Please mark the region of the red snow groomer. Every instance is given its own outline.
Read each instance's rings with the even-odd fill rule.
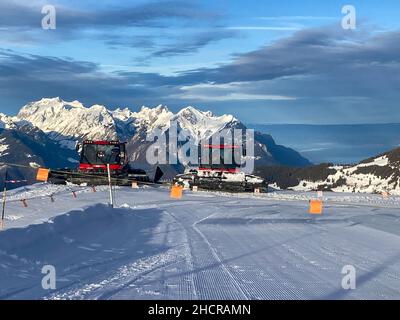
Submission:
[[[76,149],[80,157],[78,169],[59,169],[50,171],[49,182],[56,184],[62,184],[71,183],[75,184],[100,185],[108,184],[108,166],[109,166],[111,178],[116,185],[130,185],[132,181],[145,182],[152,182],[144,170],[131,168],[127,161],[126,152],[126,144],[119,141],[104,141],[86,140],[77,145]],[[162,175],[158,167],[155,178],[159,179]]]
[[[244,173],[241,169],[241,161],[245,154],[245,150],[241,145],[227,144],[204,144],[199,147],[199,167],[195,169],[189,169],[183,174],[177,175],[174,179],[174,183],[180,184],[191,189],[196,185],[198,189],[211,190],[217,190],[231,192],[254,192],[256,188],[261,192],[267,191],[268,186],[264,178]]]

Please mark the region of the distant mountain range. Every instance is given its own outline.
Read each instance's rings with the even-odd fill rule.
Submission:
[[[145,157],[146,151],[151,142],[145,141],[146,134],[156,129],[168,132],[171,121],[176,121],[179,130],[197,141],[208,138],[224,129],[240,128],[245,129],[245,125],[231,115],[214,116],[211,112],[200,111],[193,107],[187,107],[175,114],[162,105],[154,108],[143,107],[137,112],[133,112],[128,109],[109,110],[105,106],[97,105],[86,107],[78,101],[66,102],[59,98],[45,98],[38,101],[29,103],[22,108],[17,116],[11,117],[0,113],[0,162],[34,166],[43,166],[51,168],[62,167],[73,167],[77,165],[78,156],[74,148],[76,142],[86,139],[101,140],[112,140],[117,139],[128,142],[127,148],[129,160],[136,166],[143,167],[147,165]],[[277,165],[303,167],[311,164],[308,160],[292,149],[277,144],[269,134],[255,133],[255,157],[257,166]],[[33,170],[13,167],[8,170],[12,178],[26,178],[32,183],[34,176]],[[167,177],[171,177],[184,169],[183,164],[174,166],[163,166]],[[0,183],[4,178],[5,167],[0,167]]]
[[[291,124],[259,125],[249,124],[248,127],[253,128],[263,133],[272,135],[277,143],[293,148],[298,151],[305,157],[314,163],[322,163],[326,162],[338,164],[351,164],[381,153],[391,150],[400,146],[400,124],[366,124],[344,125],[313,125]]]

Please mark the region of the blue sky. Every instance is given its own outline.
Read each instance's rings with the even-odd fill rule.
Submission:
[[[15,114],[24,103],[46,97],[59,96],[65,100],[78,100],[88,105],[96,103],[104,104],[111,108],[127,106],[134,110],[143,105],[154,106],[160,104],[168,105],[173,112],[189,104],[218,114],[231,112],[246,123],[375,123],[400,122],[398,103],[400,96],[400,6],[397,1],[287,1],[244,1],[240,0],[198,1],[74,1],[42,1],[0,0],[0,112]],[[342,6],[350,3],[357,9],[357,30],[341,29]],[[42,30],[41,25],[41,8],[46,4],[54,5],[57,13],[56,30]]]

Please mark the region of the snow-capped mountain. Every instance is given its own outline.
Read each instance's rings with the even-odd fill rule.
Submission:
[[[145,129],[147,133],[157,128],[164,130],[168,129],[171,121],[176,121],[181,129],[185,130],[189,135],[198,139],[206,138],[223,129],[240,122],[231,115],[215,116],[210,112],[203,112],[191,107],[184,108],[176,114],[169,111],[167,107],[161,105],[154,108],[143,107],[137,112],[133,112],[128,109],[117,109],[112,111],[101,105],[94,105],[90,107],[86,107],[78,101],[66,102],[59,98],[45,98],[39,101],[29,103],[21,109],[14,121],[25,121],[47,133],[51,139],[59,142],[66,147],[73,148],[76,140],[89,139],[97,140],[101,139],[106,140],[118,139],[123,140],[128,140],[134,136],[138,129]]]
[[[372,158],[367,159],[355,165],[338,166],[338,165],[324,164],[302,168],[287,168],[265,167],[258,170],[258,173],[261,174],[278,187],[284,189],[290,189],[298,191],[328,190],[339,192],[381,193],[386,192],[396,195],[400,195],[400,148],[398,148]]]
[[[104,106],[98,105],[94,105],[89,108],[84,107],[79,101],[68,102],[64,101],[59,98],[46,99],[30,103],[24,106],[17,115],[18,119],[27,121],[44,132],[48,134],[50,138],[69,148],[74,148],[75,140],[86,139],[103,139],[107,140],[117,139],[116,128],[115,122],[113,116]]]
[[[110,110],[100,104],[87,107],[78,101],[67,102],[59,98],[44,98],[23,106],[17,115],[12,117],[0,113],[0,162],[6,162],[4,157],[7,153],[7,160],[27,165],[33,160],[19,151],[26,147],[34,150],[24,153],[41,158],[37,162],[41,165],[53,168],[61,163],[65,166],[74,167],[78,158],[75,148],[76,142],[87,139],[98,140],[117,140],[126,141],[129,160],[142,167],[146,165],[146,150],[153,143],[146,140],[146,135],[158,129],[168,134],[172,122],[176,124],[178,131],[196,141],[209,138],[224,129],[241,128],[247,128],[237,119],[231,115],[216,116],[209,111],[202,111],[190,106],[183,109],[176,113],[171,112],[167,107],[162,105],[152,108],[143,106],[139,111],[135,112],[127,108],[122,109]],[[303,166],[311,164],[294,150],[281,146],[277,146],[271,136],[257,133],[256,138],[255,153],[256,163],[267,165],[290,165]],[[167,177],[183,170],[183,166],[179,164],[162,168],[169,173]],[[46,151],[50,154],[55,154],[66,161],[54,160],[51,156],[46,157]],[[11,135],[9,131],[16,131],[21,135]],[[38,150],[37,143],[45,148]],[[28,137],[34,137],[31,142]]]

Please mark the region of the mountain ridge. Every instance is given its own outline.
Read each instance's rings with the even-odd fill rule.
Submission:
[[[65,156],[63,166],[75,166],[78,156],[75,151],[76,142],[86,139],[95,140],[117,140],[127,141],[128,159],[140,166],[146,165],[146,150],[152,142],[145,139],[147,134],[154,132],[157,128],[162,132],[168,132],[172,121],[176,121],[178,129],[196,142],[208,138],[225,129],[231,130],[235,128],[246,129],[245,125],[232,115],[226,114],[218,116],[209,111],[201,111],[192,106],[185,107],[176,113],[171,112],[167,106],[159,105],[153,108],[143,106],[136,112],[126,108],[117,108],[111,111],[102,105],[96,104],[87,108],[78,100],[67,102],[56,96],[56,98],[44,98],[38,101],[31,102],[22,107],[17,116],[8,116],[0,113],[0,127],[3,131],[0,135],[0,139],[9,131],[20,131],[29,136],[29,132],[41,132],[49,147],[47,152]],[[258,133],[256,137],[255,156],[256,164],[269,165],[289,165],[294,164],[298,166],[311,165],[309,161],[293,150],[276,144],[271,136]],[[6,148],[10,162],[10,154],[14,156],[16,163],[29,164],[29,159],[22,160],[18,155],[19,150],[14,146],[19,144],[18,137],[9,135],[6,143],[0,141],[0,150]],[[52,168],[61,162],[48,160],[40,144],[32,148],[40,151],[38,164]],[[181,164],[167,169],[171,177],[185,168]],[[0,154],[0,163],[3,159],[4,155]]]

